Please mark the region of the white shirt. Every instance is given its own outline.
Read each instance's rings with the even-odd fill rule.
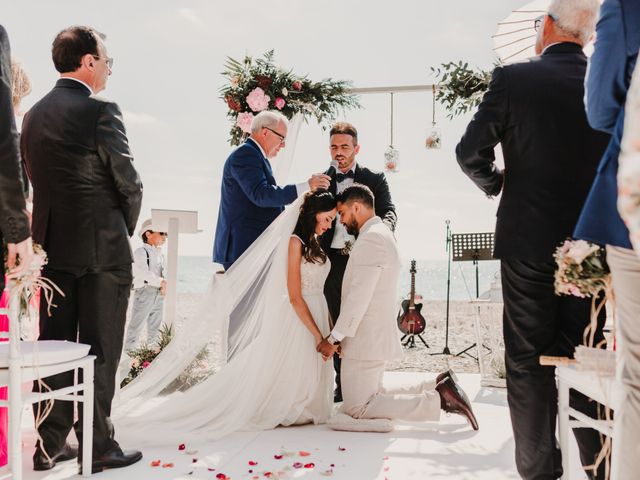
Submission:
[[[331,249],[343,249],[348,241],[352,244],[355,242],[356,238],[348,233],[345,227],[340,222],[339,214],[337,213],[334,234],[331,245]],[[354,178],[348,177],[337,183],[336,190],[338,194],[345,190],[346,188],[354,183]],[[350,170],[355,174],[356,162],[355,162]]]
[[[309,187],[308,182],[302,182],[302,183],[295,184],[298,197],[305,193],[309,190]],[[271,164],[269,158],[268,158],[260,144],[252,138],[250,136],[248,140],[251,140],[259,149],[259,150],[264,158]]]
[[[76,78],[72,77],[60,77],[62,78],[69,79],[77,82],[81,84],[87,88],[92,95],[94,94],[94,93],[91,87],[84,82]]]
[[[153,287],[160,288],[161,284],[164,279],[165,271],[165,260],[161,248],[155,247],[145,243],[143,246],[135,250],[134,255],[133,273],[134,275],[133,288],[138,289],[148,285]]]

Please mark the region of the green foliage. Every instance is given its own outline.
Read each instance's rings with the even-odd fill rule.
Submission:
[[[436,100],[442,104],[448,112],[447,117],[451,119],[457,116],[473,110],[481,101],[484,93],[488,88],[492,73],[491,71],[475,70],[470,68],[467,62],[460,61],[444,63],[438,67],[431,67],[431,71],[435,75],[437,85]]]
[[[352,87],[351,83],[346,81],[336,81],[329,78],[316,82],[312,81],[306,76],[295,75],[291,70],[285,70],[274,65],[274,51],[270,50],[264,54],[262,58],[254,58],[246,55],[242,61],[228,57],[223,75],[229,82],[220,89],[221,97],[227,104],[229,108],[227,115],[232,122],[229,142],[233,145],[238,145],[246,138],[246,134],[236,125],[238,114],[244,112],[255,114],[248,105],[246,98],[256,87],[260,87],[270,98],[268,109],[277,110],[276,99],[281,98],[286,103],[278,110],[290,120],[297,113],[314,116],[323,129],[341,113],[348,109],[361,107],[357,97],[349,92]]]
[[[128,375],[121,383],[122,388],[132,381],[146,368],[147,368],[160,353],[170,342],[173,337],[173,327],[164,324],[161,326],[159,339],[155,345],[151,345],[143,344],[137,348],[126,353],[131,359],[131,368]],[[170,385],[166,387],[163,393],[167,393],[178,390],[185,390],[205,379],[210,373],[207,362],[209,352],[206,347],[201,350],[193,361],[180,376],[175,379]]]

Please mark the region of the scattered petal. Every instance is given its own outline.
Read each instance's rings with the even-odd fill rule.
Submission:
[[[180,451],[184,451],[186,449],[186,445],[185,444],[181,444],[178,446],[178,450]]]
[[[309,452],[305,451],[299,451],[299,456],[304,457],[312,455]]]
[[[196,458],[192,458],[192,463],[197,463],[198,461],[198,459]]]
[[[172,468],[174,467],[174,463],[166,463],[161,466],[164,468]]]
[[[258,462],[254,461],[250,461],[247,463],[251,466],[255,466],[258,465]]]
[[[346,451],[346,448],[339,446],[338,449],[338,451]]]
[[[223,473],[219,473],[216,475],[216,479],[221,480],[229,480],[227,476]]]
[[[249,472],[248,473],[252,474],[253,472],[253,470],[251,469],[247,471]]]
[[[294,468],[298,469],[303,467],[303,464],[300,462],[296,462],[292,465],[293,467]]]
[[[207,470],[212,472],[215,471],[215,468],[210,468],[210,466]]]
[[[283,459],[283,455],[278,455],[277,453],[275,456],[274,454],[274,459],[279,460]]]
[[[160,466],[162,462],[158,459],[159,460],[153,460],[151,463],[151,467],[156,467]]]
[[[304,465],[304,468],[309,469],[313,469],[315,466],[315,464],[313,463],[308,463]]]
[[[266,471],[268,472],[264,472],[264,477],[269,478],[272,476],[272,472]]]
[[[386,472],[389,471],[390,467],[384,467],[384,471]]]
[[[335,468],[335,464],[331,463],[333,464],[330,464],[331,469],[332,468]]]

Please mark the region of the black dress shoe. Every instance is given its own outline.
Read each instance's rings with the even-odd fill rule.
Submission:
[[[467,396],[459,386],[451,377],[447,377],[435,387],[441,398],[441,407],[445,412],[457,414],[465,416],[474,430],[478,430],[479,428],[477,420],[472,410],[471,404]]]
[[[44,471],[49,470],[56,466],[57,462],[61,462],[73,459],[78,456],[78,451],[77,447],[73,447],[66,443],[61,450],[55,454],[52,454],[48,452],[50,456],[50,461],[46,456],[40,446],[37,446],[33,458],[33,469],[36,471]]]
[[[131,450],[123,451],[119,446],[115,446],[99,457],[94,457],[92,464],[92,473],[96,473],[101,472],[106,469],[110,469],[126,467],[138,462],[143,457],[142,452],[135,450]],[[79,473],[81,473],[82,468],[80,462],[79,467]]]

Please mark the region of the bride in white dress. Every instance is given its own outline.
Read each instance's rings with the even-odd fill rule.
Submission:
[[[333,368],[316,350],[316,346],[330,331],[328,310],[323,292],[324,283],[331,265],[320,246],[317,238],[331,226],[336,214],[334,197],[325,190],[307,194],[288,207],[226,274],[216,276],[198,316],[184,324],[170,343],[143,374],[123,390],[113,417],[119,436],[128,442],[157,443],[175,443],[178,439],[214,440],[235,431],[272,429],[279,425],[326,422],[332,412]],[[218,350],[221,368],[202,382],[183,391],[162,395],[168,385],[173,385],[206,344]]]

